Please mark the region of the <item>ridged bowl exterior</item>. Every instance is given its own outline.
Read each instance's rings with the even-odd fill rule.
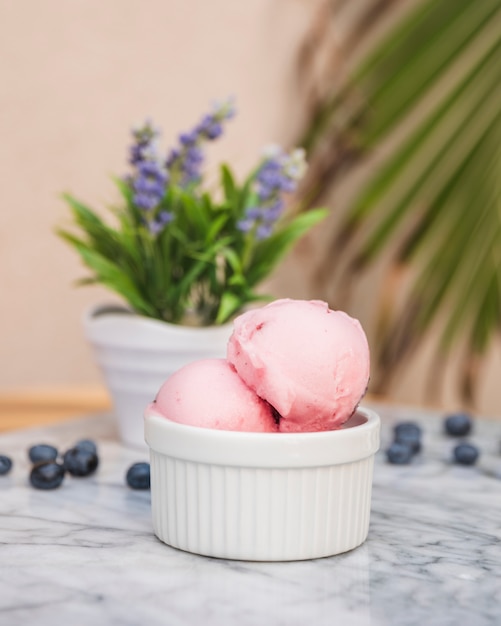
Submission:
[[[362,427],[368,431],[365,437],[371,448],[354,446],[352,461],[346,460],[349,437],[345,434],[351,429],[355,434],[359,426],[344,430],[343,462],[327,464],[320,453],[319,465],[315,465],[315,446],[321,437],[306,438],[306,443],[311,449],[306,459],[299,459],[296,466],[287,467],[287,453],[274,464],[265,458],[264,467],[207,462],[205,457],[201,463],[193,458],[181,458],[150,448],[153,528],[158,538],[170,546],[198,554],[229,559],[275,561],[312,559],[341,553],[359,546],[368,536],[374,455],[379,443],[379,418],[371,411],[360,409],[359,414],[371,417]],[[265,434],[257,436],[274,438],[272,445],[280,445],[280,437],[293,441],[306,435]],[[197,456],[191,454],[182,452],[180,456]]]

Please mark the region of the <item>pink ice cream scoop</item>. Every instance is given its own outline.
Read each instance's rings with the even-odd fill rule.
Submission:
[[[330,310],[326,302],[282,299],[258,309],[247,312],[235,319],[233,333],[229,341],[227,357],[243,381],[262,398],[272,405],[280,415],[279,430],[283,432],[302,432],[338,429],[354,412],[368,385],[370,365],[369,347],[366,336],[359,322],[343,312]]]
[[[154,404],[150,405],[150,409],[175,422],[193,426],[223,430],[266,432],[276,432],[278,428],[271,407],[254,393],[240,378],[233,367],[225,359],[204,359],[186,365],[169,377],[159,390]]]

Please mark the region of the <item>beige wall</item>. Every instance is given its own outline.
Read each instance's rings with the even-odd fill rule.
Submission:
[[[67,189],[93,206],[103,207],[115,198],[110,175],[124,173],[129,127],[151,115],[163,129],[166,145],[195,122],[213,100],[234,94],[240,114],[230,124],[225,139],[211,150],[211,160],[229,159],[239,171],[245,171],[254,161],[262,146],[273,141],[289,144],[301,126],[304,94],[296,72],[298,42],[303,37],[321,0],[108,0],[0,0],[0,355],[0,390],[31,386],[96,384],[100,377],[81,332],[80,318],[86,307],[111,296],[97,288],[74,289],[71,282],[84,274],[76,255],[53,235],[54,227],[67,223],[67,211],[58,194]],[[310,283],[313,239],[309,239],[281,269],[271,283],[276,294],[303,297],[315,296]],[[424,386],[431,343],[426,345],[413,367],[395,382],[393,398],[406,402],[427,402]],[[491,414],[500,413],[498,383],[501,367],[499,348],[494,348],[481,391],[479,409]],[[371,334],[371,280],[362,281],[351,312],[361,318]],[[444,406],[457,406],[452,371],[448,373]]]
[[[53,235],[54,226],[64,224],[68,214],[58,194],[68,189],[95,207],[103,206],[115,198],[110,175],[123,173],[130,126],[151,115],[163,129],[166,145],[197,121],[214,100],[234,94],[240,114],[229,126],[226,138],[211,150],[213,160],[228,159],[241,171],[251,166],[265,143],[290,141],[297,131],[301,107],[295,75],[295,46],[304,31],[315,3],[298,0],[253,0],[247,3],[230,0],[71,0],[0,0],[0,287],[2,296],[0,311],[0,387],[94,382],[98,376],[81,332],[80,317],[86,307],[109,296],[97,288],[74,289],[71,282],[84,274],[74,253]]]

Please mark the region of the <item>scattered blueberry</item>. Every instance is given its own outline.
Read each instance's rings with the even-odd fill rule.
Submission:
[[[9,473],[12,467],[12,461],[9,457],[4,455],[0,455],[0,475],[5,475]]]
[[[418,439],[420,439],[422,434],[422,430],[420,426],[414,422],[401,422],[396,425],[394,429],[395,438],[404,435],[409,435],[413,436]]]
[[[410,421],[397,423],[394,428],[394,440],[387,452],[388,462],[396,464],[406,464],[410,462],[413,455],[421,451],[421,446],[422,429],[417,423]]]
[[[386,451],[387,458],[389,463],[401,465],[405,464],[409,464],[413,458],[414,452],[411,446],[405,443],[401,443],[394,441]]]
[[[421,433],[411,429],[403,430],[396,432],[394,441],[398,443],[405,444],[412,448],[413,453],[418,453],[421,449]]]
[[[146,462],[139,462],[132,465],[127,471],[126,478],[127,485],[133,489],[140,490],[145,490],[150,489],[150,464]]]
[[[459,413],[455,414],[451,414],[445,418],[444,425],[446,433],[452,436],[465,436],[469,434],[472,428],[472,420],[469,414],[463,413]]]
[[[466,443],[462,443],[457,445],[454,449],[454,459],[456,463],[464,465],[473,465],[477,460],[479,456],[479,451],[477,447],[472,444]]]
[[[79,440],[74,446],[74,448],[78,448],[80,449],[89,451],[95,454],[97,454],[97,447],[94,441],[90,440]]]
[[[46,444],[39,444],[33,446],[29,448],[28,453],[29,458],[31,462],[35,464],[46,461],[52,461],[56,459],[58,455],[58,450],[54,446]]]
[[[32,486],[38,489],[48,490],[56,488],[60,486],[64,478],[65,472],[65,468],[60,464],[53,461],[47,461],[35,465],[31,471],[29,479]]]
[[[97,454],[85,448],[74,447],[65,452],[63,459],[65,468],[72,476],[83,477],[91,475],[95,471],[98,466],[99,460]]]

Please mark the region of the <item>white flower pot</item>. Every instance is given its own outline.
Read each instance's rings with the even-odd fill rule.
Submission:
[[[155,397],[162,383],[179,368],[192,361],[204,358],[225,358],[228,339],[232,331],[232,324],[207,327],[189,327],[172,324],[137,315],[126,309],[115,306],[99,306],[90,310],[84,317],[85,335],[92,345],[99,365],[104,375],[114,406],[120,437],[125,445],[145,449],[143,415],[146,407]]]

